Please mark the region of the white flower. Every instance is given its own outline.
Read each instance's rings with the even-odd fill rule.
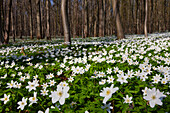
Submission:
[[[21,102],[20,100],[17,104],[19,105],[17,109],[19,109],[23,110],[24,108],[27,104],[27,97],[25,100],[25,97],[23,97]]]
[[[54,80],[50,80],[50,83],[49,81],[50,86],[54,86],[56,82]]]
[[[11,88],[15,87],[15,84],[13,80],[11,80],[11,83],[7,83],[8,86],[5,88]]]
[[[68,92],[69,88],[68,86],[63,87],[59,85],[57,87],[57,91],[51,91],[51,95],[48,97],[52,97],[52,103],[56,103],[58,100],[60,104],[63,105],[65,102],[65,98],[68,98],[69,96]]]
[[[70,82],[74,81],[74,78],[70,76],[68,79],[68,82]]]
[[[107,73],[107,74],[111,74],[112,73],[112,69],[110,68],[108,68]]]
[[[164,84],[168,83],[166,82],[168,81],[164,78],[165,79],[162,79],[161,83]]]
[[[49,108],[47,108],[45,112],[45,113],[49,113]],[[44,113],[44,112],[39,110],[38,113]]]
[[[48,95],[48,90],[44,89],[43,90],[39,90],[41,91],[41,95],[46,96],[44,95]]]
[[[0,78],[4,79],[8,76],[7,75],[6,73],[3,77]]]
[[[34,92],[34,97],[30,97],[29,100],[31,103],[29,105],[30,107],[33,103],[37,103],[38,99],[35,97],[37,96],[37,92]]]
[[[142,90],[143,94],[144,95],[148,94],[147,93],[148,88],[146,86],[144,90]]]
[[[28,84],[30,85],[26,86],[26,89],[29,89],[29,93],[31,90],[36,90],[36,87],[40,85],[36,83],[37,81],[36,80],[32,82],[29,81]]]
[[[42,83],[44,84],[40,86],[43,86],[43,89],[46,89],[48,87],[47,83]]]
[[[107,82],[109,83],[113,83],[114,78],[112,77],[114,76],[109,77],[108,75],[108,79]]]
[[[105,81],[107,80],[103,79],[100,81],[99,82],[100,85],[103,85],[107,82]]]
[[[119,88],[118,87],[114,88],[112,87],[114,86],[113,83],[109,89],[109,87],[103,88],[103,90],[100,94],[100,96],[105,97],[103,101],[104,104],[111,98],[112,94],[116,92]]]
[[[125,83],[129,83],[128,82],[126,79],[129,77],[125,76],[124,75],[124,74],[119,75],[121,74],[116,75],[118,76],[117,82],[118,80],[121,84]]]
[[[85,113],[90,113],[87,111],[85,111]]]
[[[139,75],[141,80],[144,81],[148,78],[147,73],[145,72],[141,72]]]
[[[124,103],[131,103],[134,102],[130,100],[132,100],[132,97],[129,97],[127,94],[125,99],[125,97],[122,98],[125,100]]]
[[[153,90],[149,89],[147,91],[147,96],[142,97],[144,98],[144,99],[149,101],[150,107],[152,107],[152,108],[156,105],[154,104],[162,105],[162,103],[160,99],[160,97],[166,97],[166,95],[165,95],[161,92],[158,90],[156,92],[156,88],[151,89]]]
[[[111,106],[110,107],[111,103],[107,104],[106,104],[100,108],[105,109],[109,112],[107,113],[111,113],[111,111],[110,110],[114,108]]]
[[[8,95],[4,94],[4,98],[1,98],[0,100],[5,102],[3,103],[6,104],[9,100],[10,95],[6,96]]]

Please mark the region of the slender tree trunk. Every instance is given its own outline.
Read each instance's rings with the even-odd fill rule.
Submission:
[[[98,37],[99,35],[99,2],[100,1],[96,0],[96,6],[95,10],[96,8],[95,17],[94,30],[94,37]]]
[[[30,39],[33,39],[33,23],[32,10],[32,0],[29,0],[30,6],[30,18],[29,16],[30,24]]]
[[[139,7],[139,1],[137,0],[136,3],[137,10],[136,13],[136,18],[137,22],[136,25],[137,29],[136,27],[137,33],[138,34],[140,34],[140,28],[139,30],[140,24],[139,20],[140,22],[139,17],[140,10]]]
[[[6,20],[6,23],[4,36],[5,44],[8,44],[9,43],[9,39],[10,27],[11,16],[11,12],[12,0],[8,0],[8,8]]]
[[[145,37],[147,38],[148,37],[147,28],[147,22],[148,10],[148,0],[146,0],[145,3],[145,21],[144,25],[145,23],[144,28]]]
[[[153,14],[153,0],[151,0],[151,29],[150,31],[152,34],[153,30],[153,21],[154,23]]]
[[[84,24],[85,22],[84,27],[84,32],[85,38],[88,37],[89,33],[89,25],[88,12],[88,4],[87,0],[85,0],[85,5],[84,9],[85,7],[84,11],[85,9],[84,20]]]
[[[68,0],[62,0],[61,7],[62,18],[64,30],[64,38],[65,44],[68,44],[66,45],[71,44],[70,30],[69,27],[68,14]]]
[[[4,32],[2,32],[3,30],[2,18],[3,6],[3,0],[0,0],[0,44],[1,46],[4,42],[4,38],[2,33]]]
[[[78,22],[77,18],[78,14],[77,16],[77,8],[78,6],[77,1],[79,0],[74,0],[74,10],[73,14],[74,12],[73,17],[73,38],[77,37],[76,36],[76,32],[77,20]]]
[[[41,39],[41,25],[40,20],[41,22],[40,15],[40,0],[36,0],[37,12],[37,39]]]
[[[49,12],[49,0],[46,0],[46,12],[47,10],[46,14],[47,12],[46,18],[47,16],[47,27],[46,32],[47,40],[51,39],[50,36],[51,38],[50,33],[50,25],[49,27],[50,20],[50,18],[49,15],[50,17]]]
[[[99,8],[100,6],[99,10],[100,8],[99,13],[99,37],[104,37],[104,11],[103,4],[103,0],[101,0],[99,3]]]
[[[84,0],[82,0],[82,38],[85,38],[84,31],[84,24],[85,26],[84,21],[85,14],[84,5]]]
[[[15,42],[15,38],[14,25],[13,12],[12,10],[11,12],[11,31],[12,35],[11,33],[14,43]]]
[[[118,1],[116,0],[112,0],[113,8],[114,15],[116,19],[116,23],[117,33],[117,38],[118,40],[121,39],[125,38],[124,32],[122,27],[119,13]]]
[[[104,32],[103,36],[107,35],[106,34],[106,0],[103,0],[103,4],[104,14],[104,27],[103,25]]]

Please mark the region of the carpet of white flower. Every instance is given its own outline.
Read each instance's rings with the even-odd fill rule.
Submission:
[[[157,34],[151,35],[147,38],[143,38],[143,36],[134,35],[133,37],[118,41],[116,40],[111,40],[103,41],[102,37],[96,40],[95,41],[90,38],[91,42],[83,41],[78,44],[74,43],[70,48],[58,43],[54,44],[49,43],[45,44],[30,44],[25,43],[24,46],[17,45],[6,47],[1,47],[0,52],[0,112],[9,112],[13,113],[17,112],[40,113],[60,112],[69,113],[91,113],[124,112],[128,111],[133,112],[159,112],[164,113],[170,111],[170,82],[169,84],[170,78],[170,33],[166,33],[162,34]]]

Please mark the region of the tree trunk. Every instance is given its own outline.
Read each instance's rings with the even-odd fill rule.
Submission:
[[[0,44],[1,46],[4,42],[4,38],[2,33],[4,32],[2,32],[3,30],[2,18],[3,6],[3,0],[0,0]]]
[[[116,21],[117,35],[117,39],[119,40],[125,38],[125,37],[121,23],[119,12],[119,10],[118,1],[116,0],[112,0],[113,8],[113,10]]]
[[[148,0],[146,0],[145,3],[145,21],[144,25],[145,23],[144,28],[145,37],[147,38],[148,37],[147,28],[147,22],[148,10]]]
[[[100,1],[96,0],[96,8],[94,9],[96,9],[95,13],[95,17],[94,30],[94,37],[98,37],[99,35],[99,2]]]
[[[51,38],[50,33],[50,26],[49,25],[50,21],[49,8],[49,0],[46,0],[46,12],[47,10],[46,14],[47,12],[46,18],[47,16],[47,27],[46,32],[47,40],[51,39],[50,36]]]
[[[13,12],[12,10],[11,13],[11,28],[12,38],[15,43],[15,38],[14,25]],[[12,4],[12,6],[13,6],[13,5]]]
[[[103,0],[101,0],[99,3],[99,8],[100,6],[99,10],[100,8],[99,13],[99,37],[104,37],[104,11],[103,4]]]
[[[5,31],[4,36],[5,44],[8,44],[9,43],[9,39],[10,27],[11,16],[11,12],[12,0],[8,0],[8,9],[6,19]]]
[[[68,44],[66,45],[71,44],[70,30],[69,26],[68,15],[68,0],[62,0],[61,7],[62,18],[64,30],[64,38],[65,44]]]
[[[37,12],[37,39],[41,39],[41,25],[40,20],[41,22],[40,13],[40,0],[36,0]]]
[[[88,37],[89,33],[89,25],[88,12],[88,4],[87,0],[85,0],[85,4],[83,5],[85,5],[84,10],[85,10],[84,19],[84,24],[85,22],[84,27],[84,32],[85,38]]]
[[[73,17],[73,38],[75,38],[77,33],[76,34],[76,30],[77,22],[79,20],[76,20],[78,15],[77,16],[78,9],[77,11],[78,3],[77,4],[78,0],[74,0],[74,10],[73,14],[74,12]]]
[[[30,39],[33,39],[33,24],[32,11],[32,0],[29,0],[30,6],[30,14],[29,18],[30,22]]]

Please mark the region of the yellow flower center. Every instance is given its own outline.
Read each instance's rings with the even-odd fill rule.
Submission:
[[[156,100],[156,96],[154,94],[151,98],[154,100],[155,98]]]
[[[4,100],[7,101],[8,99],[6,96]]]
[[[63,93],[61,91],[57,94],[60,96],[62,96]]]
[[[112,92],[109,90],[108,90],[106,91],[106,95],[108,95]]]
[[[35,98],[34,96],[32,100],[35,100]]]
[[[24,105],[24,102],[22,102],[21,105]]]
[[[128,104],[130,101],[129,99],[126,100]]]

